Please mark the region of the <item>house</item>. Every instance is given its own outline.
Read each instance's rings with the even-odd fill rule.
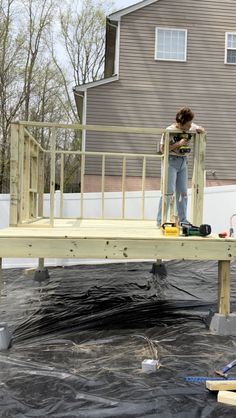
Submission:
[[[164,128],[173,122],[177,109],[184,105],[190,106],[195,112],[195,121],[205,127],[207,134],[206,167],[209,184],[236,183],[235,157],[236,153],[236,9],[235,0],[145,0],[109,15],[107,19],[106,38],[105,71],[104,79],[75,87],[75,96],[80,117],[84,124],[153,127]],[[83,138],[83,149],[87,151],[115,151],[145,153],[155,153],[158,139],[139,135],[128,135],[88,133]],[[101,162],[90,159],[86,167],[86,173],[95,176],[100,172]],[[160,177],[160,168],[154,161],[147,168],[147,176],[154,179]],[[137,160],[129,163],[127,175],[135,177],[140,175],[140,167]],[[107,167],[107,175],[120,176],[120,164],[111,163]]]

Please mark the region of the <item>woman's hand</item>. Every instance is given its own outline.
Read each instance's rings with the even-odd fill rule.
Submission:
[[[205,130],[202,126],[198,126],[196,129],[197,134],[198,133],[202,133],[206,131]]]
[[[178,147],[187,145],[188,143],[189,142],[185,139],[183,137],[180,141],[176,142],[176,146]]]

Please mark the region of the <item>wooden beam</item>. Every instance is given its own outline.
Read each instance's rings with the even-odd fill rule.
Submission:
[[[147,158],[145,157],[143,158],[142,175],[142,195],[141,212],[141,219],[144,220],[145,218],[145,190],[146,172],[146,164]]]
[[[22,223],[24,219],[24,161],[25,163],[24,156],[24,148],[25,140],[24,135],[25,135],[23,126],[19,126],[19,149],[18,156],[19,176],[18,188],[19,204],[19,216],[18,223]]]
[[[61,162],[60,179],[60,218],[63,218],[63,207],[64,199],[63,201],[64,191],[64,154],[61,154]]]
[[[44,151],[43,153],[40,149],[39,151],[38,160],[38,216],[41,217],[43,216],[44,212]]]
[[[83,153],[81,156],[81,162],[80,179],[80,218],[83,218],[84,202],[84,184],[85,166],[85,156]]]
[[[54,225],[54,202],[55,184],[55,166],[56,160],[55,156],[56,156],[55,152],[56,146],[56,132],[55,128],[52,128],[51,143],[51,155],[50,174],[50,224],[52,228]]]
[[[204,188],[205,176],[204,172],[205,168],[205,155],[206,141],[206,137],[205,132],[201,134],[195,134],[194,143],[193,171],[192,182],[192,186],[191,209],[191,222],[195,225],[199,226],[202,222],[203,208],[203,200]]]
[[[167,201],[168,195],[167,197],[168,189],[168,172],[169,160],[168,162],[169,156],[169,134],[168,130],[165,134],[164,147],[164,157],[162,165],[162,188],[161,186],[162,194],[162,224],[166,222],[167,218]]]
[[[123,220],[125,217],[125,202],[126,204],[125,197],[125,193],[126,175],[126,156],[124,156],[122,162],[122,214],[121,216]]]
[[[18,194],[19,190],[19,178],[18,157],[19,135],[19,124],[11,124],[10,131],[10,141],[11,141],[10,145],[11,149],[10,150],[11,154],[10,161],[10,222],[10,226],[16,226],[18,223],[19,207],[18,202],[19,204],[19,198]]]
[[[39,270],[43,270],[44,268],[44,258],[39,258],[38,261],[38,268]]]
[[[104,218],[104,208],[105,204],[104,199],[105,180],[105,155],[103,155],[102,158],[102,174],[101,187],[101,191],[102,203],[101,201],[102,206],[101,211],[101,216],[103,220]]]
[[[0,302],[1,304],[1,299],[3,288],[3,283],[2,268],[2,259],[0,256]]]
[[[88,155],[95,156],[102,156],[104,155],[110,157],[114,156],[117,157],[121,157],[126,156],[126,158],[135,158],[135,159],[144,157],[154,159],[162,159],[164,155],[154,154],[139,154],[115,152],[104,152],[80,151],[72,150],[74,151],[68,150],[56,150],[56,154],[64,154],[83,155],[90,156]],[[50,150],[45,150],[45,154],[46,153],[50,154]]]
[[[230,261],[223,260],[219,260],[221,261],[218,261],[218,313],[228,316],[230,313]]]
[[[50,122],[43,122],[23,121],[18,122],[25,126],[43,127],[63,129],[82,130],[84,129],[89,131],[106,132],[129,133],[135,133],[144,134],[157,135],[167,131],[165,129],[155,128],[132,127],[111,126],[97,125],[91,125],[69,124],[62,124]]]
[[[24,152],[24,177],[23,204],[23,220],[27,222],[30,218],[30,198],[29,194],[30,186],[30,163],[31,155],[30,138],[25,133]]]
[[[152,260],[169,258],[170,259],[203,260],[217,260],[221,257],[227,259],[231,258],[236,259],[236,247],[229,255],[228,243],[211,241],[202,239],[198,240],[187,239],[186,241],[180,238],[169,238],[149,239],[109,238],[109,232],[104,231],[104,238],[101,238],[101,230],[97,232],[97,237],[89,237],[87,232],[83,237],[78,237],[80,230],[74,233],[67,230],[60,231],[54,236],[43,227],[41,235],[37,233],[35,227],[31,236],[11,237],[4,237],[0,233],[0,257],[51,258],[84,258],[93,259],[97,258],[102,259],[143,259]],[[22,228],[22,234],[29,235],[29,228]],[[226,310],[221,309],[221,312],[225,314]],[[95,232],[90,228],[90,234]],[[129,231],[127,231],[127,238],[129,235]]]
[[[218,402],[230,405],[236,405],[236,393],[229,391],[219,391],[218,393],[217,400]]]
[[[210,391],[235,390],[236,390],[236,379],[234,380],[212,380],[206,381],[206,388],[210,390]]]

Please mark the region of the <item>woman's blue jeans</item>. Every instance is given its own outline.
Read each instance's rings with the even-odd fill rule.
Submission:
[[[167,199],[167,214],[169,209],[171,200],[175,192],[176,195],[176,205],[179,222],[187,222],[187,196],[188,176],[187,161],[187,157],[175,156],[169,155],[168,170],[168,176]],[[160,199],[157,217],[157,224],[161,224],[162,204],[162,196]]]

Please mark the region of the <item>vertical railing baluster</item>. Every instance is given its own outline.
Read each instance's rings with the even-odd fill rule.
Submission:
[[[146,173],[146,157],[143,157],[143,161],[142,174],[142,207],[141,205],[142,209],[141,217],[144,221],[145,215],[145,189]]]
[[[80,197],[80,214],[81,220],[83,217],[83,207],[84,189],[84,182],[85,164],[85,155],[83,152],[81,155],[81,180]]]
[[[24,216],[25,220],[29,220],[30,218],[30,171],[31,151],[30,137],[27,134],[25,137],[25,143],[24,164],[24,212]]]
[[[51,154],[50,152],[51,157],[50,176],[50,226],[53,227],[54,225],[54,207],[55,201],[54,203],[55,185],[55,174],[56,154],[56,131],[55,127],[53,127],[51,133],[52,133],[51,138]]]
[[[64,153],[61,153],[61,162],[60,179],[60,218],[63,218],[63,204],[64,186]]]
[[[104,200],[104,196],[105,182],[105,155],[103,155],[102,158],[102,182],[101,186],[102,202],[102,219],[104,219],[104,205],[105,207],[104,202],[105,204]]]
[[[126,174],[126,156],[123,157],[122,166],[122,219],[126,218],[125,217],[125,190]]]
[[[38,161],[38,215],[39,217],[43,217],[44,211],[44,152],[40,149],[39,148]]]

